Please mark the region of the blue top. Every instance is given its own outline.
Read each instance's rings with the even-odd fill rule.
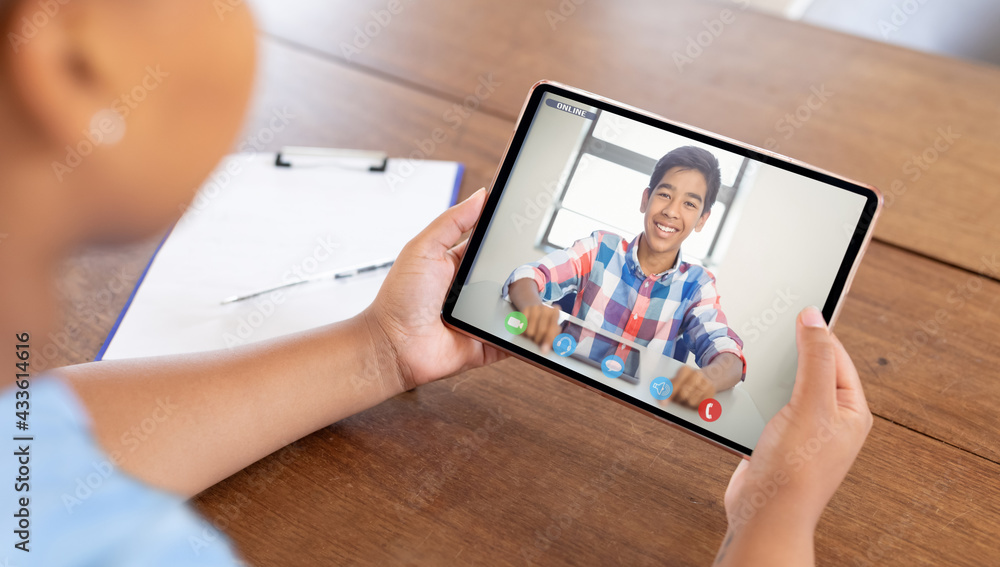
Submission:
[[[6,439],[10,449],[0,461],[8,493],[3,502],[4,518],[0,523],[7,542],[0,554],[3,565],[59,567],[204,566],[225,567],[239,565],[229,540],[193,511],[179,496],[149,487],[115,467],[93,438],[88,416],[72,389],[62,380],[50,378],[32,380],[29,391],[30,410],[27,431],[16,431]],[[16,402],[25,398],[22,390],[9,389],[0,396],[0,406],[12,420]],[[21,498],[28,498],[27,521],[16,516],[26,514],[21,505]],[[17,534],[18,522],[28,525],[27,534]],[[34,438],[26,441],[13,440],[18,436]],[[27,553],[16,547],[19,543],[29,549]],[[14,476],[27,477],[26,481],[14,480]],[[22,535],[28,535],[27,544],[23,543]]]

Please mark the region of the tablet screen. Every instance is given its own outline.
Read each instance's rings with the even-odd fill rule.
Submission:
[[[871,189],[570,90],[544,84],[533,90],[445,308],[445,320],[461,329],[741,453],[750,454],[766,422],[789,401],[796,371],[795,318],[808,305],[820,306],[829,322],[836,309],[878,209],[878,195]],[[713,386],[682,404],[674,394],[677,384]]]

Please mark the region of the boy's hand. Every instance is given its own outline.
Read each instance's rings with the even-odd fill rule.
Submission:
[[[486,191],[481,189],[465,201],[447,210],[405,246],[387,276],[374,302],[363,314],[373,341],[372,351],[360,355],[381,358],[378,372],[385,374],[382,380],[390,387],[399,386],[406,390],[467,369],[491,363],[505,357],[503,353],[444,326],[440,313],[448,290],[467,245],[467,241],[457,244],[463,234],[472,229],[485,203]]]
[[[716,392],[716,386],[698,369],[685,365],[680,368],[671,381],[673,385],[673,393],[668,400],[692,408],[697,408],[702,401],[713,396]]]
[[[548,353],[556,336],[562,332],[558,322],[560,311],[557,307],[549,307],[543,303],[536,284],[532,278],[524,278],[513,281],[509,287],[509,296],[512,302],[526,318],[527,326],[522,335],[539,345],[542,354]]]
[[[543,354],[547,353],[551,350],[553,341],[562,331],[558,321],[560,312],[559,308],[547,306],[543,304],[527,306],[522,312],[527,320],[527,327],[523,335],[534,342],[538,344]]]
[[[819,311],[811,306],[801,312],[797,321],[798,370],[791,400],[766,426],[750,460],[741,462],[733,475],[725,495],[725,506],[729,522],[729,533],[720,555],[720,564],[780,564],[776,549],[794,549],[795,538],[809,545],[806,549],[811,557],[813,532],[823,510],[851,467],[872,426],[872,417],[855,367],[839,340],[829,332]],[[769,532],[776,535],[775,548],[768,550],[764,540]]]

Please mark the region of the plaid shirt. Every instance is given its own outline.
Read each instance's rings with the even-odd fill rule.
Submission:
[[[743,342],[728,325],[721,308],[714,276],[703,267],[682,262],[679,253],[674,267],[661,274],[646,276],[641,269],[637,257],[639,236],[627,243],[623,238],[610,232],[596,231],[589,237],[577,241],[569,248],[552,252],[538,260],[515,269],[503,286],[503,298],[509,299],[508,286],[516,280],[530,278],[536,282],[543,302],[557,301],[568,293],[576,293],[572,314],[596,326],[685,363],[690,352],[695,352],[697,365],[702,368],[723,352],[733,353],[743,361],[743,379],[746,371],[746,360],[742,351]],[[628,346],[614,342],[572,324],[569,333],[577,339],[593,338],[590,353],[577,353],[598,362],[615,353],[625,361],[625,373],[634,376],[638,367],[638,353]]]

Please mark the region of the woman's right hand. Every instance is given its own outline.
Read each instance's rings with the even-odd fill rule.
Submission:
[[[764,565],[812,565],[813,534],[821,514],[853,464],[871,428],[873,420],[856,369],[841,343],[828,329],[818,308],[810,307],[800,312],[796,326],[796,339],[799,356],[796,380],[790,402],[767,424],[750,459],[742,461],[733,475],[725,495],[725,505],[730,530],[717,557],[717,564]]]

